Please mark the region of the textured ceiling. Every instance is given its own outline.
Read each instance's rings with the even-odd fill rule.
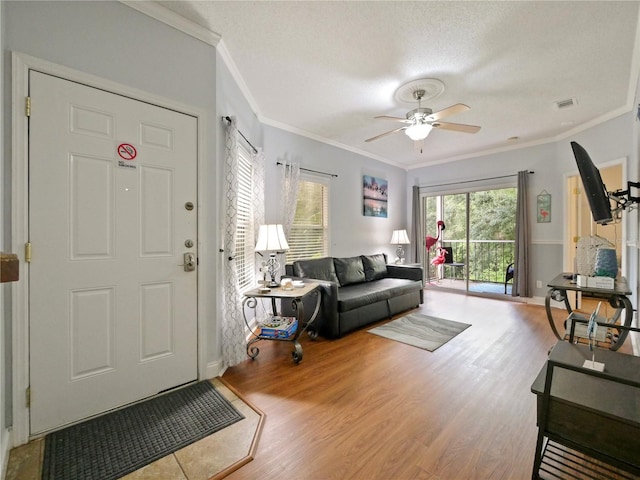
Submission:
[[[396,1],[345,2],[201,1],[182,0],[156,2],[183,17],[220,35],[248,98],[262,122],[326,141],[407,169],[566,137],[570,132],[631,110],[640,67],[638,26],[640,1],[614,1],[418,2]],[[416,106],[397,100],[395,93],[401,85],[420,78],[436,78],[445,84],[444,92],[422,105],[436,111],[457,103],[467,104],[471,109],[443,120],[482,126],[477,135],[434,129],[425,141],[422,154],[404,133],[396,133],[366,144],[363,140],[403,125],[392,121],[372,118],[377,115],[403,116]],[[576,105],[559,110],[555,102],[573,98]]]

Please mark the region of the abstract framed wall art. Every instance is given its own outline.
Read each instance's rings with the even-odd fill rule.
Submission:
[[[363,177],[363,215],[366,216],[380,217],[387,218],[388,185],[387,180],[371,176],[365,175]]]

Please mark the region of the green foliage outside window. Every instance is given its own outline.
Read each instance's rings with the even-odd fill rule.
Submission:
[[[446,226],[440,238],[443,245],[453,247],[453,261],[468,264],[470,281],[493,282],[502,282],[507,265],[514,260],[515,220],[517,188],[499,189],[448,195],[425,197],[423,202],[425,227],[425,235],[437,237],[437,220],[442,219]],[[464,268],[447,269],[448,278],[454,277],[464,279]],[[467,256],[467,208],[469,212],[469,251]],[[434,278],[436,272],[434,267],[430,265],[430,278]],[[434,258],[436,251],[432,248],[429,259]]]

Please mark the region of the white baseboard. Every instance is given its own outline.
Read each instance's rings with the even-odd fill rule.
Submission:
[[[528,304],[539,305],[545,306],[545,297],[530,297],[526,299],[526,303]]]
[[[11,433],[9,429],[4,429],[0,434],[0,459],[2,467],[2,474],[1,478],[6,478],[8,462],[10,452],[11,448]]]
[[[217,377],[222,375],[226,369],[223,365],[222,361],[217,361],[215,362],[208,363],[202,379],[209,379]]]

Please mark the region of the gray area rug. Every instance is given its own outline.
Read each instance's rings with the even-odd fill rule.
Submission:
[[[229,401],[222,396],[209,381],[203,381],[189,386],[52,433],[46,436],[42,475],[42,480],[75,479],[107,480],[119,478],[244,418]]]
[[[470,326],[471,325],[416,313],[412,313],[375,328],[368,330],[369,332],[383,337],[430,351],[434,351]]]

